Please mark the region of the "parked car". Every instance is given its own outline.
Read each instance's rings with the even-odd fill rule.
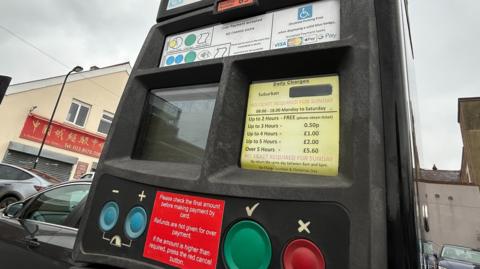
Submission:
[[[30,197],[24,201],[13,203],[0,212],[0,267],[5,269],[24,268],[47,269],[73,268],[79,265],[72,261],[72,252],[79,225],[90,187],[92,181],[75,181],[60,184],[50,187]]]
[[[29,170],[13,165],[0,163],[0,208],[3,208],[12,203],[22,200],[31,195],[53,184],[61,183],[61,181],[57,179],[39,171],[31,169]]]
[[[441,251],[438,264],[438,269],[480,269],[480,250],[460,246],[448,245],[444,245]]]

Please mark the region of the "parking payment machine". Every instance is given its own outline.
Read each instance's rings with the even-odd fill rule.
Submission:
[[[403,6],[398,1],[346,0],[162,0],[156,23],[150,32],[129,79],[99,164],[75,247],[74,259],[91,265],[127,268],[234,269],[362,269],[415,268],[415,236],[412,219],[407,106],[407,91],[403,80],[401,11]]]

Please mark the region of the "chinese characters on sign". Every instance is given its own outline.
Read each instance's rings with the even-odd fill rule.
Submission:
[[[104,137],[93,134],[65,125],[63,125],[57,122],[52,122],[46,139],[45,144],[66,150],[98,158],[102,151],[105,140]],[[46,132],[48,124],[48,120],[37,115],[31,114],[27,118],[21,132],[20,137],[29,140],[37,142],[41,142]]]

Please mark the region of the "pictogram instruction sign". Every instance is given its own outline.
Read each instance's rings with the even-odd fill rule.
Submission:
[[[339,119],[340,115],[339,98],[339,79],[338,75],[254,83],[250,86],[241,157],[241,168],[248,169],[330,176],[338,176],[339,150]]]
[[[338,0],[324,0],[268,13],[250,18],[223,24],[215,25],[178,34],[171,35],[166,38],[161,60],[160,67],[170,66],[244,54],[284,48],[308,45],[338,40],[340,39],[340,5]]]
[[[181,269],[216,269],[220,241],[224,207],[224,201],[194,196],[158,191],[156,196],[145,243],[143,256]]]

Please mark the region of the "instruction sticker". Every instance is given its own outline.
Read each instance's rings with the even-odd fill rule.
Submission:
[[[338,0],[324,0],[264,14],[250,18],[224,24],[220,24],[178,34],[171,35],[166,38],[161,60],[160,67],[170,66],[238,55],[284,48],[307,45],[338,40],[340,39],[340,5]]]
[[[168,2],[166,10],[169,10],[177,8],[191,4],[202,1],[203,0],[168,0]]]
[[[224,208],[224,201],[206,198],[159,191],[156,196],[153,210],[147,234],[147,238],[145,243],[143,256],[181,269],[216,269],[217,262]]]
[[[337,75],[330,76],[316,77],[255,83],[251,84],[249,94],[241,157],[241,167],[247,169],[331,176],[338,176],[339,148],[339,79]]]

